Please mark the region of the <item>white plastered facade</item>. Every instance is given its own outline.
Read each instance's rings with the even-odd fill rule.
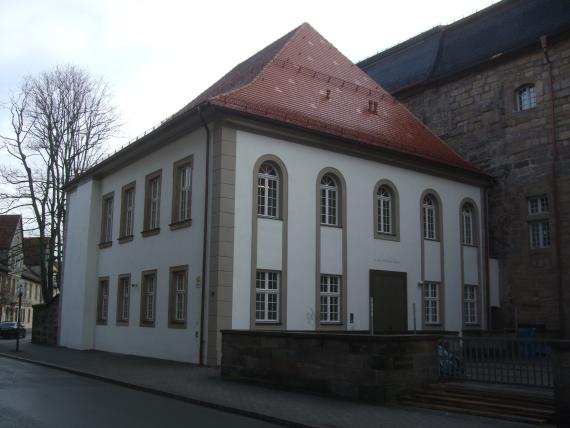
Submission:
[[[264,154],[278,158],[288,171],[287,246],[283,242],[283,221],[261,218],[256,223],[256,269],[287,271],[286,322],[281,328],[288,330],[316,330],[316,251],[319,246],[320,272],[344,276],[345,312],[353,315],[339,329],[369,330],[370,270],[405,272],[407,276],[407,301],[408,329],[413,330],[415,306],[417,328],[421,329],[422,290],[417,284],[424,280],[442,281],[445,288],[444,321],[441,330],[462,330],[462,276],[475,277],[484,300],[483,245],[460,252],[460,202],[466,198],[474,202],[479,214],[482,207],[482,192],[480,187],[378,162],[238,129],[236,136],[231,328],[250,329],[252,321],[252,282],[256,276],[252,266],[252,254],[255,164]],[[60,341],[60,345],[80,349],[94,349],[197,363],[199,358],[205,185],[206,132],[201,128],[102,177],[85,179],[68,193],[68,215],[66,229]],[[316,192],[318,174],[325,168],[335,168],[347,184],[341,197],[346,198],[345,236],[341,229],[318,226]],[[374,232],[374,187],[383,178],[393,183],[399,195],[399,241],[376,239]],[[193,155],[192,190],[192,226],[170,231],[174,162]],[[188,264],[188,299],[186,329],[173,329],[168,326],[169,268]],[[443,264],[438,249],[428,248],[435,243],[422,240],[420,198],[425,189],[434,189],[441,199],[443,240],[435,245],[443,245]],[[142,237],[146,175],[162,168],[162,184],[159,235]],[[157,271],[156,319],[154,328],[140,326],[141,273],[151,269]],[[133,241],[118,243],[120,221],[121,187],[136,180]],[[112,247],[99,249],[102,196],[114,191],[113,242]],[[116,324],[118,275],[131,275],[131,314],[128,326]],[[98,280],[102,277],[109,277],[109,310],[107,325],[96,324]],[[477,231],[479,244],[484,242],[479,219]],[[425,245],[424,273],[422,274],[422,245]],[[320,245],[315,238],[320,227]]]

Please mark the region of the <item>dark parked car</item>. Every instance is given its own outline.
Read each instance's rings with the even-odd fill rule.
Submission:
[[[20,337],[23,338],[26,336],[26,331],[24,327],[20,322],[19,327],[17,327],[18,323],[16,322],[2,322],[0,325],[0,337],[5,338],[16,338],[19,332]]]

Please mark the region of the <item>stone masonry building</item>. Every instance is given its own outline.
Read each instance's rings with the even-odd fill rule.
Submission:
[[[436,27],[359,63],[360,67],[391,93],[462,156],[492,176],[496,181],[487,191],[489,215],[489,254],[498,259],[498,275],[501,291],[492,311],[490,324],[495,328],[534,327],[547,333],[569,335],[570,329],[570,120],[570,2],[563,0],[504,0],[450,25]]]

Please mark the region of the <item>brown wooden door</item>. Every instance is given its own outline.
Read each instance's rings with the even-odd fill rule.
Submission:
[[[406,273],[401,272],[379,271],[371,270],[370,277],[371,296],[373,300],[372,308],[373,314],[373,324],[375,333],[399,333],[407,331],[407,278]]]

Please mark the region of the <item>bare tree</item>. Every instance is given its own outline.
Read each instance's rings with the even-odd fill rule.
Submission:
[[[104,154],[104,142],[118,130],[117,114],[111,104],[107,85],[101,80],[95,80],[86,72],[72,65],[34,76],[25,77],[18,92],[11,97],[8,108],[11,115],[11,135],[0,137],[3,146],[16,162],[14,166],[3,165],[0,169],[0,179],[8,190],[0,193],[4,212],[22,211],[30,213],[26,227],[47,244],[40,246],[41,265],[42,295],[45,302],[49,302],[53,295],[53,289],[59,285],[62,265],[63,226],[65,219],[65,193],[62,188],[74,177],[82,173],[99,161]]]

